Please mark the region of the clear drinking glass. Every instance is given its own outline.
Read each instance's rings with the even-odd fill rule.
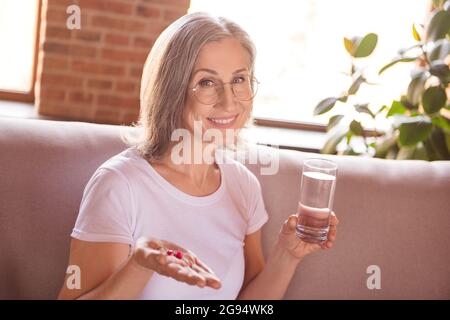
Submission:
[[[321,243],[326,241],[329,229],[329,221],[333,203],[336,180],[337,166],[334,162],[324,159],[315,158],[305,160],[303,164],[303,169],[301,183],[300,197],[298,207],[298,223],[296,229],[297,236],[306,242],[315,243]]]

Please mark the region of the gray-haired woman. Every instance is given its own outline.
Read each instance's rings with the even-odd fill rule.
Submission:
[[[85,188],[76,225],[73,230],[69,264],[81,271],[78,286],[68,274],[59,295],[61,299],[278,299],[282,298],[299,263],[304,256],[320,248],[331,248],[336,235],[337,218],[331,214],[328,240],[320,244],[311,244],[299,240],[295,234],[296,216],[292,215],[284,223],[267,261],[264,260],[261,245],[261,228],[268,219],[258,180],[244,165],[226,156],[217,162],[220,146],[239,143],[238,131],[248,123],[251,116],[252,103],[258,84],[254,76],[255,49],[246,32],[233,22],[201,13],[194,13],[182,17],[169,26],[158,38],[147,59],[142,76],[140,125],[142,134],[129,148],[109,159],[98,168]],[[173,140],[174,133],[182,129],[182,143]],[[198,129],[204,134],[195,134]]]

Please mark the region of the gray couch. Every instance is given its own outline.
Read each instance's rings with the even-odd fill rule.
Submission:
[[[450,299],[450,162],[396,161],[344,156],[324,156],[337,162],[339,169],[334,209],[340,220],[337,241],[333,249],[312,254],[301,263],[286,295],[287,299]],[[84,187],[91,175],[100,164],[126,147],[119,139],[119,126],[100,125],[77,122],[0,118],[0,299],[55,299],[62,283],[68,258],[70,233],[75,221]],[[279,228],[286,217],[296,211],[300,172],[303,159],[318,155],[256,146],[261,153],[279,153],[280,167],[277,175],[260,175],[259,165],[247,165],[257,176],[261,183],[265,202],[270,218],[263,230],[263,244],[266,255],[277,236]],[[381,273],[381,289],[368,289],[367,280],[370,276],[366,270],[373,265],[379,266]]]

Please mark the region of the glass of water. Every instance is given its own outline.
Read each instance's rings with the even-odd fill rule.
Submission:
[[[330,160],[315,158],[304,160],[301,183],[300,197],[298,207],[298,223],[296,229],[296,233],[299,238],[306,242],[315,243],[322,243],[326,241],[328,236],[330,215],[331,214],[335,188],[336,183],[337,165]]]

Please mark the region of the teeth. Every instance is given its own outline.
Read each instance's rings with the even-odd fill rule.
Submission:
[[[232,117],[232,118],[227,119],[223,119],[207,118],[210,120],[215,123],[222,124],[228,124],[232,122],[235,118],[236,117]]]

